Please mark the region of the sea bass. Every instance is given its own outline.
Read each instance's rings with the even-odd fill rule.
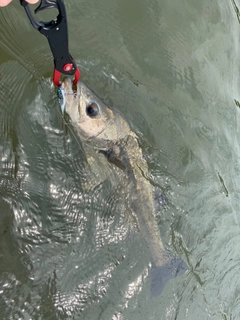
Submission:
[[[149,181],[147,164],[144,158],[136,135],[130,128],[126,120],[118,113],[112,110],[103,103],[99,97],[88,88],[85,84],[80,81],[77,84],[77,93],[73,92],[71,79],[65,78],[60,89],[62,96],[62,105],[65,111],[70,117],[71,123],[80,139],[82,143],[83,147],[93,171],[95,163],[102,163],[102,168],[98,168],[98,172],[106,170],[125,177],[126,198],[127,204],[137,221],[138,227],[150,251],[154,266],[159,269],[166,266],[162,273],[165,278],[164,282],[176,275],[179,261],[172,263],[162,243],[154,209],[154,201],[152,191],[152,187]],[[97,157],[99,161],[94,161]]]

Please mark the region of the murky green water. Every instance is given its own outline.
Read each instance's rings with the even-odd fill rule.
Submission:
[[[137,320],[166,319],[170,320],[240,319],[240,272],[239,153],[239,60],[240,27],[236,12],[240,5],[240,1],[166,1],[121,0],[87,1],[74,0],[66,2],[69,23],[70,49],[82,72],[82,79],[103,97],[106,102],[121,112],[137,134],[149,167],[150,176],[158,194],[163,193],[168,200],[166,207],[157,206],[157,217],[162,239],[166,247],[189,264],[189,272],[170,281],[160,296],[152,298],[149,291],[149,269],[150,257],[138,232],[127,216],[118,192],[105,183],[90,191],[86,191],[84,186],[87,181],[84,168],[85,160],[81,146],[62,121],[57,104],[55,90],[51,84],[53,62],[46,39],[32,28],[21,6],[16,1],[6,8],[0,8],[0,156],[0,319],[66,319]]]

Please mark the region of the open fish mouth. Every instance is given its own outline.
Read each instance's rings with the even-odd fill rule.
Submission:
[[[62,87],[62,86],[58,88],[57,93],[57,98],[59,106],[61,110],[61,111],[63,115],[65,110],[66,104],[66,99],[64,89]]]
[[[76,97],[77,93],[77,92],[72,89],[72,82],[70,78],[65,77],[63,80],[62,85],[58,88],[57,93],[58,104],[59,104],[62,114],[66,111],[67,99],[68,96],[72,96]]]

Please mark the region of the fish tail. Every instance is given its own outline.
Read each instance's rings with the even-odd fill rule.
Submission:
[[[181,259],[176,257],[173,257],[172,259],[165,264],[161,266],[156,266],[153,262],[152,267],[150,273],[151,280],[150,287],[151,296],[154,297],[160,295],[169,280],[181,275],[187,271],[188,267],[186,263]]]

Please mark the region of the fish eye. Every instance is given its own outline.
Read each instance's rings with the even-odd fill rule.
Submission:
[[[99,109],[98,105],[94,102],[92,102],[88,105],[87,105],[86,109],[86,113],[89,117],[93,118],[97,116],[99,113]]]

